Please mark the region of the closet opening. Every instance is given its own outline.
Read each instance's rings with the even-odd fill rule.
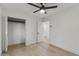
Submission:
[[[21,19],[12,17],[8,17],[8,49],[9,49],[13,48],[11,49],[18,47],[25,46],[26,40],[26,32],[25,27],[26,27],[25,23],[25,19]]]

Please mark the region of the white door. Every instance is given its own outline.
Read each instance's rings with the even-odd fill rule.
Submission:
[[[42,22],[40,20],[38,23],[38,30],[37,34],[38,36],[38,40],[36,41],[41,42],[42,40],[42,29],[43,31]]]
[[[42,21],[38,22],[38,42],[45,41],[43,42],[48,42],[49,40],[49,34],[50,26],[49,21],[41,22]]]

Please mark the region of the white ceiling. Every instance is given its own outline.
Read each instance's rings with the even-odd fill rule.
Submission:
[[[8,8],[10,8],[15,9],[23,12],[30,13],[28,14],[34,15],[40,17],[46,17],[57,13],[63,10],[67,10],[65,9],[76,6],[79,6],[79,4],[77,3],[46,3],[45,6],[52,6],[57,5],[58,7],[58,8],[45,10],[47,11],[47,14],[42,14],[38,12],[36,13],[34,13],[32,12],[39,9],[35,7],[27,4],[28,3],[5,3],[1,5]],[[36,3],[36,4],[40,6],[40,4]]]

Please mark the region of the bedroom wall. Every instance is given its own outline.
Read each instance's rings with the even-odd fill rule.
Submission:
[[[47,19],[51,21],[50,22],[52,26],[50,30],[50,43],[64,49],[70,51],[74,53],[79,54],[79,6],[77,6],[75,7],[63,10],[59,12],[54,15],[48,17]]]
[[[26,32],[26,45],[33,44],[31,43],[36,43],[36,35],[37,37],[36,33],[37,35],[36,28],[36,24],[37,20],[41,19],[35,16],[31,15],[30,15],[27,13],[20,11],[19,11],[15,9],[9,8],[4,8],[6,7],[2,8],[2,15],[5,16],[13,17],[18,18],[25,19],[26,21],[26,30],[25,28]],[[4,44],[4,43],[3,42],[3,44]]]

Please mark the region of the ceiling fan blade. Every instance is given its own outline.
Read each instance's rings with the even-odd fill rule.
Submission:
[[[36,5],[32,3],[26,3],[28,4],[38,8],[42,8],[41,7]]]
[[[39,9],[33,12],[34,13],[35,13],[41,10],[42,9]]]
[[[52,6],[48,7],[45,7],[45,9],[49,9],[56,8],[59,6]]]

